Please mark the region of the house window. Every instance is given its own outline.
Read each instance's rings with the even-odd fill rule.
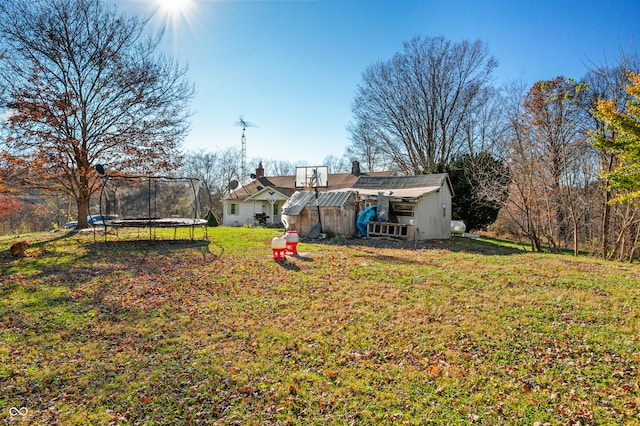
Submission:
[[[238,204],[232,203],[230,204],[228,204],[228,214],[231,215],[237,215],[238,213]]]
[[[414,205],[412,204],[396,203],[392,203],[392,206],[393,212],[397,217],[402,216],[409,217],[413,217],[414,215]]]

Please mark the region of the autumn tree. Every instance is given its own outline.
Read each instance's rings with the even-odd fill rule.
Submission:
[[[517,229],[518,235],[523,235],[529,240],[533,251],[542,251],[541,231],[538,219],[540,215],[541,204],[538,195],[537,183],[539,179],[538,172],[543,169],[543,165],[539,163],[535,148],[535,139],[531,136],[529,118],[525,112],[523,105],[526,89],[523,82],[513,82],[506,89],[506,95],[504,99],[504,109],[507,120],[505,136],[502,145],[502,159],[509,172],[508,192],[510,196],[503,202],[503,213]],[[482,190],[485,196],[497,201],[500,191],[494,191],[492,183],[492,171],[487,172],[489,179],[482,179]]]
[[[595,144],[599,149],[609,149],[617,153],[620,160],[615,168],[605,174],[612,188],[623,192],[614,201],[618,202],[637,201],[640,197],[640,74],[629,73],[629,82],[626,92],[634,98],[626,101],[626,111],[619,111],[615,100],[600,99],[597,103],[595,114],[606,123],[608,128],[614,132],[615,137],[608,137],[603,133],[594,134]]]
[[[446,164],[457,152],[468,152],[469,130],[464,128],[471,123],[472,114],[484,105],[492,94],[489,88],[491,76],[498,63],[489,53],[487,45],[481,41],[453,43],[441,37],[431,38],[414,37],[411,41],[404,43],[403,50],[397,53],[389,60],[372,64],[363,73],[362,81],[358,86],[352,108],[354,117],[350,128],[354,145],[351,151],[377,155],[375,150],[381,149],[388,163],[394,164],[399,170],[408,174],[417,174],[432,170],[438,164]],[[370,149],[366,146],[369,142],[373,144]],[[363,164],[369,162],[365,157]]]
[[[594,206],[599,208],[592,217],[597,220],[593,228],[599,244],[600,253],[605,257],[610,258],[625,256],[622,246],[625,239],[629,239],[629,228],[635,221],[631,219],[638,216],[637,211],[640,207],[625,203],[615,203],[609,202],[616,197],[617,191],[610,186],[606,178],[608,172],[613,171],[619,161],[618,154],[612,149],[598,149],[599,170],[603,172],[597,188],[597,194],[599,198],[595,200]],[[589,70],[583,81],[589,85],[589,96],[585,101],[583,107],[590,115],[593,121],[590,127],[592,134],[598,134],[603,138],[616,138],[615,129],[607,125],[598,114],[594,114],[598,101],[606,99],[615,103],[618,111],[625,112],[627,101],[633,98],[626,92],[629,71],[640,72],[640,58],[634,53],[620,50],[615,65],[604,64]]]
[[[616,99],[600,99],[597,103],[594,115],[606,124],[606,128],[593,134],[595,146],[602,150],[615,153],[617,159],[611,169],[603,172],[603,176],[608,183],[609,187],[617,192],[617,196],[610,201],[614,203],[625,204],[633,208],[634,214],[629,217],[625,224],[625,233],[631,231],[632,235],[630,258],[634,256],[634,252],[640,243],[639,212],[637,208],[640,198],[640,73],[629,72],[628,77],[628,83],[626,91],[630,97],[622,109]],[[616,248],[621,254],[625,252],[616,243]],[[621,234],[618,238],[620,242],[625,234]]]
[[[614,99],[620,107],[624,109],[624,103],[627,95],[624,89],[627,81],[627,68],[622,66],[614,67],[600,67],[589,71],[583,80],[589,85],[589,95],[585,100],[583,108],[590,113],[595,110],[598,100],[603,99]],[[608,202],[614,197],[613,190],[603,178],[597,189],[600,194],[594,205],[601,207],[601,212],[596,216],[601,219],[597,226],[599,230],[597,236],[599,243],[598,248],[602,256],[606,257],[612,250],[611,244],[615,238],[618,221],[615,219],[620,216],[617,211],[621,206]],[[598,154],[598,171],[610,172],[617,162],[617,155],[609,149],[599,149]],[[589,127],[593,133],[607,134],[612,137],[614,133],[606,128],[606,123],[600,119],[594,114],[590,114],[593,120]]]
[[[531,161],[529,175],[533,179],[528,184],[537,196],[535,220],[542,235],[554,251],[566,245],[568,238],[573,237],[574,249],[577,254],[577,230],[581,214],[578,202],[577,180],[583,176],[579,166],[583,158],[589,154],[585,134],[584,115],[577,101],[587,87],[564,77],[558,77],[552,80],[536,82],[525,95],[523,101],[523,120],[519,122],[521,136],[526,135],[527,141],[523,148],[527,151],[520,154],[522,161]]]
[[[2,214],[0,217],[0,233],[4,234],[11,230],[19,229],[20,222],[25,216],[26,209],[25,207],[25,203],[13,196],[0,193],[0,211]]]
[[[122,173],[130,172],[145,173],[171,172],[180,157],[179,148],[188,128],[189,103],[193,95],[193,87],[186,79],[186,68],[180,67],[170,58],[159,53],[162,32],[152,38],[144,32],[148,20],[125,15],[100,0],[43,0],[37,1],[3,0],[0,5],[0,82],[1,104],[7,117],[4,127],[4,152],[22,183],[30,187],[63,191],[76,200],[78,208],[78,228],[85,228],[90,195],[97,189],[98,181],[94,168],[96,164],[103,164]]]

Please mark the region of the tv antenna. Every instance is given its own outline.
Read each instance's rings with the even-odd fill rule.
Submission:
[[[248,121],[244,120],[242,116],[240,116],[238,121],[235,122],[235,126],[242,127],[241,146],[241,179],[244,180],[247,175],[246,172],[246,139],[245,132],[246,128],[251,127],[258,127],[258,126]]]

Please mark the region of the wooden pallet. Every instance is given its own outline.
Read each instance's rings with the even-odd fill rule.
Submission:
[[[367,237],[387,237],[392,238],[405,239],[410,241],[414,239],[413,225],[409,225],[396,223],[369,221],[367,229]]]

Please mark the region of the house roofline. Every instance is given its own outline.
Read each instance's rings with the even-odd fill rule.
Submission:
[[[276,192],[286,199],[290,197],[290,196],[283,193],[283,192],[279,191],[277,187],[268,186],[259,190],[253,194],[249,196],[244,199],[245,201],[250,200],[256,199],[257,197],[265,192],[269,191],[273,191]]]

